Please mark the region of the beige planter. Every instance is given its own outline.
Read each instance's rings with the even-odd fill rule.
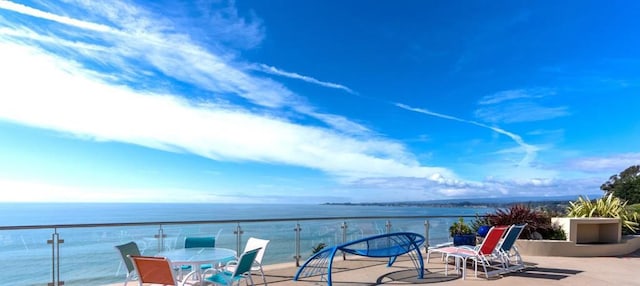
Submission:
[[[616,218],[586,218],[564,217],[555,217],[551,219],[552,224],[557,224],[564,230],[567,237],[567,241],[570,241],[579,244],[610,243],[619,243],[621,240],[621,232],[622,232],[620,219]]]
[[[577,244],[571,241],[555,240],[516,240],[516,246],[521,255],[526,256],[555,256],[578,257],[607,256],[618,256],[628,254],[640,249],[640,236],[622,236],[620,243],[596,244]]]

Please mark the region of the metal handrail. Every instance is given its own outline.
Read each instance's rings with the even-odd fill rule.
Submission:
[[[473,218],[478,217],[478,215],[419,215],[415,216],[358,216],[354,217],[348,216],[322,217],[292,218],[279,218],[257,219],[243,219],[221,220],[208,220],[186,221],[165,221],[143,222],[104,223],[76,224],[62,224],[40,225],[5,226],[0,226],[0,230],[18,230],[37,229],[60,228],[78,228],[101,227],[134,226],[165,225],[205,224],[218,224],[241,223],[279,222],[294,221],[312,221],[335,220],[342,220],[347,219],[351,220],[372,219],[410,219],[433,218],[450,218],[454,217]]]
[[[124,222],[120,223],[80,223],[64,224],[0,226],[0,231],[17,230],[45,230],[49,229],[53,231],[51,238],[47,243],[51,245],[51,281],[47,285],[54,286],[64,285],[65,281],[61,280],[60,271],[60,244],[64,243],[64,239],[59,234],[60,229],[104,228],[127,227],[150,226],[158,227],[157,233],[152,237],[157,239],[158,250],[164,249],[166,235],[164,229],[167,226],[177,226],[205,224],[236,224],[234,231],[237,253],[241,252],[241,244],[244,231],[241,226],[243,224],[260,223],[289,222],[295,223],[295,234],[294,242],[295,254],[293,258],[298,267],[302,258],[300,245],[301,241],[300,233],[302,229],[301,222],[337,221],[341,221],[341,237],[343,241],[347,239],[347,230],[349,227],[346,221],[369,220],[385,220],[384,228],[379,230],[389,233],[392,227],[391,220],[424,220],[424,230],[427,246],[429,242],[429,230],[430,226],[429,219],[468,218],[475,218],[482,215],[475,215],[425,215],[403,216],[334,216],[312,217],[284,218],[242,219],[212,220],[172,221]]]

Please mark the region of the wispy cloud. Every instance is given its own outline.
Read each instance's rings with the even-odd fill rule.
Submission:
[[[602,182],[591,178],[583,179],[555,179],[499,180],[491,178],[479,181],[446,180],[448,179],[433,180],[418,178],[399,177],[397,178],[366,178],[352,182],[350,186],[367,190],[367,196],[358,197],[358,201],[400,201],[406,198],[417,198],[436,199],[433,195],[437,194],[439,198],[485,198],[511,196],[534,197],[554,197],[560,194],[567,195],[591,195],[600,193],[598,187]],[[403,194],[391,196],[384,193],[394,189],[403,189]]]
[[[20,4],[9,1],[0,1],[0,8],[35,17],[45,19],[72,26],[97,32],[118,32],[107,25],[98,24],[75,19],[69,17],[63,16],[58,15],[33,8]]]
[[[522,102],[520,103],[512,103],[504,105],[490,107],[477,109],[475,112],[475,116],[485,122],[500,123],[507,123],[528,122],[546,120],[566,116],[570,114],[567,107],[547,107],[531,102]]]
[[[624,153],[620,154],[614,154],[610,156],[600,156],[583,158],[570,161],[569,164],[570,168],[579,171],[591,173],[596,173],[609,172],[611,175],[619,173],[631,166],[636,165],[640,165],[640,153]]]
[[[545,89],[535,89],[531,90],[519,89],[513,90],[508,90],[497,92],[497,93],[485,96],[478,101],[478,104],[482,105],[495,104],[506,101],[509,101],[518,99],[522,99],[541,98],[550,95],[554,95],[556,91]]]
[[[444,114],[433,112],[426,109],[416,108],[400,103],[395,103],[396,106],[407,110],[427,115],[445,119],[460,122],[477,126],[491,130],[495,132],[506,136],[513,140],[518,145],[521,152],[525,153],[524,157],[523,157],[519,163],[519,166],[529,166],[535,158],[539,148],[533,145],[527,144],[522,138],[522,137],[516,134],[497,127],[486,125],[478,122],[462,119],[452,116]]]
[[[356,92],[349,88],[343,85],[335,83],[321,81],[312,77],[301,75],[297,73],[289,72],[278,69],[274,67],[262,64],[250,66],[254,69],[263,72],[275,75],[296,79],[300,80],[325,87],[343,90],[347,92],[352,94],[356,94]]]
[[[297,166],[314,169],[348,180],[367,177],[396,176],[429,177],[435,175],[454,176],[449,169],[420,165],[411,153],[400,143],[375,136],[364,126],[339,115],[319,113],[298,96],[275,81],[250,75],[229,58],[190,41],[188,37],[166,24],[160,15],[151,14],[118,2],[81,1],[89,11],[107,19],[111,26],[25,9],[12,9],[26,15],[59,22],[78,29],[76,33],[87,36],[77,38],[93,41],[73,43],[78,48],[107,48],[109,53],[89,53],[85,51],[71,54],[57,54],[59,46],[70,46],[71,40],[55,41],[51,38],[64,39],[65,33],[52,29],[49,35],[34,35],[35,31],[22,26],[9,26],[9,31],[0,36],[0,76],[6,84],[0,85],[0,119],[26,125],[69,133],[84,139],[124,142],[174,152],[187,152],[215,160],[259,162]],[[139,75],[149,85],[175,79],[213,97],[191,97],[161,89],[127,83],[125,76],[140,65],[147,70]],[[326,125],[294,123],[288,118],[276,116],[278,109],[295,112],[321,120]],[[15,38],[36,40],[40,45],[29,45]],[[252,104],[234,104],[239,97]],[[223,98],[229,99],[222,104],[217,101]],[[100,65],[87,64],[87,60]]]
[[[548,107],[542,105],[536,101],[549,96],[553,96],[556,94],[555,90],[542,88],[534,89],[519,89],[502,91],[482,97],[478,102],[481,107],[475,111],[475,116],[481,120],[486,122],[497,123],[509,123],[526,122],[546,120],[570,115],[569,109],[563,106],[555,107]]]

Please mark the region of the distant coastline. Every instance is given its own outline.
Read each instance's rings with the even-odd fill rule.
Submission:
[[[380,202],[367,202],[355,203],[351,202],[335,203],[324,203],[324,205],[359,206],[377,206],[400,207],[430,207],[453,208],[507,208],[516,205],[524,205],[534,209],[558,212],[564,212],[569,205],[569,202],[575,200],[577,196],[569,197],[530,198],[498,198],[484,199],[462,200],[448,200],[426,201]]]

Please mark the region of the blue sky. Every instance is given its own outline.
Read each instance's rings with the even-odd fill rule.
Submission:
[[[601,184],[630,165],[640,164],[640,4],[633,1],[305,1],[283,0],[257,1],[0,1],[0,188],[4,202],[207,202],[292,203],[365,202],[520,196],[599,195]]]

